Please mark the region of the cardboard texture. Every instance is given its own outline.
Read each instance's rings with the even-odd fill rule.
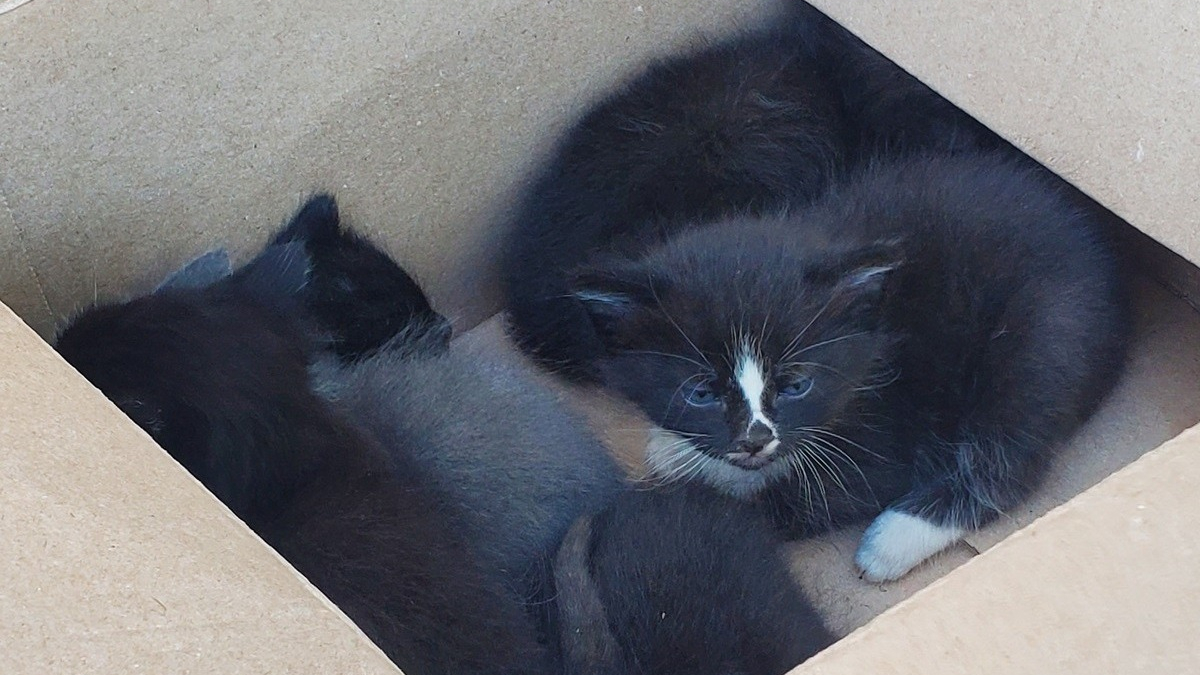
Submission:
[[[244,259],[311,189],[334,189],[351,223],[385,243],[429,288],[438,307],[466,329],[495,313],[495,227],[525,175],[577,111],[622,74],[703,34],[722,35],[769,17],[772,0],[720,4],[695,0],[493,0],[449,5],[431,0],[266,3],[103,0],[89,3],[0,1],[0,260],[0,298],[44,337],[82,305],[140,288],[201,251],[226,245]],[[1132,231],[1127,241],[1139,251],[1138,338],[1128,371],[1100,413],[1073,439],[1030,504],[896,583],[879,586],[859,581],[850,563],[859,532],[849,531],[792,546],[793,568],[839,633],[853,633],[801,672],[996,673],[1197,672],[1200,658],[1193,636],[1200,591],[1194,521],[1197,431],[1137,459],[1200,420],[1200,314],[1156,282],[1200,296],[1200,203],[1192,184],[1200,171],[1200,6],[1182,0],[1000,4],[971,0],[816,0],[818,6],[1175,253]],[[347,621],[11,314],[0,311],[0,672],[384,673],[397,671]],[[563,387],[636,476],[646,421],[612,396]],[[495,318],[459,339],[505,342]]]
[[[399,672],[354,626],[99,393],[91,387],[8,309],[0,307],[0,537],[0,671],[7,674],[84,673],[349,673],[381,675]]]
[[[652,53],[667,53],[701,34],[762,16],[767,0],[732,3],[581,0],[561,1],[496,0],[451,4],[440,0],[296,2],[101,0],[85,3],[38,0],[0,17],[0,158],[0,259],[10,261],[0,278],[0,298],[46,337],[82,304],[145,284],[203,250],[225,245],[245,256],[313,189],[334,189],[354,224],[383,241],[423,281],[439,306],[452,308],[458,327],[470,326],[497,310],[493,266],[497,220],[537,155],[591,96]]]
[[[1149,235],[1193,262],[1200,260],[1200,197],[1194,178],[1200,175],[1200,126],[1195,123],[1200,96],[1200,4],[1186,0],[1144,0],[1129,2],[1082,0],[1014,4],[972,0],[925,0],[917,3],[870,0],[812,0],[815,5],[948,98]]]

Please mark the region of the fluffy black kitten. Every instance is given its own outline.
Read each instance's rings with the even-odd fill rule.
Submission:
[[[1013,505],[1035,484],[1045,459],[1088,417],[1119,375],[1129,331],[1126,289],[1114,255],[1094,224],[1040,173],[994,155],[924,156],[873,166],[808,208],[774,216],[728,218],[684,232],[640,256],[600,264],[577,275],[573,285],[605,347],[591,363],[606,384],[636,402],[658,426],[647,453],[651,466],[666,479],[696,477],[730,494],[766,503],[779,522],[798,536],[885,510],[868,529],[856,560],[869,579],[892,579]]]
[[[569,271],[600,252],[637,254],[695,223],[736,214],[760,214],[805,205],[824,192],[830,183],[882,153],[899,155],[921,150],[955,152],[1003,146],[1000,139],[808,5],[797,1],[792,12],[775,27],[653,64],[590,110],[568,133],[521,203],[502,261],[513,335],[522,348],[556,371],[576,379],[595,380],[593,361],[604,348],[568,282]]]
[[[445,347],[452,334],[450,323],[433,309],[419,284],[387,254],[365,238],[341,226],[337,204],[333,196],[322,193],[311,196],[272,242],[276,244],[303,243],[310,262],[309,280],[303,290],[304,303],[309,313],[325,331],[329,346],[342,360],[351,360],[376,350],[399,332],[425,333],[426,343],[430,348]]]
[[[554,561],[560,628],[567,675],[781,675],[832,643],[833,638],[797,588],[782,559],[777,538],[760,512],[695,485],[626,493],[604,512],[576,523]]]
[[[540,673],[546,658],[520,600],[478,562],[476,554],[461,535],[463,515],[414,461],[386,450],[375,438],[341,417],[310,391],[308,369],[313,344],[294,299],[307,282],[306,255],[297,244],[272,247],[247,268],[204,289],[189,281],[125,303],[96,307],[76,318],[57,338],[58,351],[356,622],[400,667],[413,674]]]

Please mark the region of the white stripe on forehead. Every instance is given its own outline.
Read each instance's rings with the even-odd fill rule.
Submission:
[[[760,422],[767,426],[773,433],[777,431],[773,422],[767,418],[763,410],[763,400],[765,395],[766,383],[764,369],[760,359],[748,345],[743,345],[737,356],[735,368],[735,377],[746,401],[750,412],[750,418],[747,425],[748,429],[755,421]]]

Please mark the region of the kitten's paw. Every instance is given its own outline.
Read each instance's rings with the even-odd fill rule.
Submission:
[[[961,539],[965,532],[959,528],[937,525],[923,518],[894,510],[888,509],[874,520],[864,534],[855,558],[856,563],[863,572],[863,577],[873,583],[898,579],[928,557],[942,550]]]

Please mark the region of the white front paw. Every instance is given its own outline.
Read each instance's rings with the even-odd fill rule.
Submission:
[[[959,528],[938,525],[920,517],[894,510],[888,509],[874,520],[863,535],[855,560],[865,579],[876,582],[898,579],[924,560],[961,539],[965,532]]]

